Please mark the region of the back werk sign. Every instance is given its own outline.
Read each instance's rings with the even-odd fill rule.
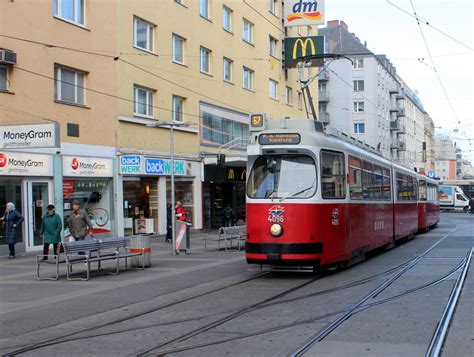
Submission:
[[[285,38],[285,68],[292,68],[296,67],[298,62],[301,62],[305,60],[305,57],[320,55],[324,55],[324,36],[310,36],[308,37],[299,37]],[[318,59],[308,60],[308,62],[311,62],[311,66],[323,66],[323,59]]]

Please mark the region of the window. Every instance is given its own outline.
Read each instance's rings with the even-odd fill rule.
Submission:
[[[364,80],[354,80],[353,83],[353,90],[356,91],[360,91],[360,92],[364,91]]]
[[[302,92],[299,92],[298,90],[298,109],[301,110],[303,109],[303,99]]]
[[[416,200],[417,194],[417,187],[416,180],[411,176],[397,172],[396,174],[397,196],[397,201],[411,201]]]
[[[419,185],[419,193],[418,191],[419,196],[418,197],[420,201],[427,201],[427,194],[428,196],[427,187],[427,182],[423,180],[420,180]]]
[[[269,79],[269,97],[276,100],[278,99],[277,96],[278,95],[277,92],[278,82],[275,81],[271,79]]]
[[[209,18],[209,0],[200,0],[200,14],[202,17]]]
[[[354,112],[356,113],[360,112],[364,112],[364,102],[362,101],[356,101],[358,102],[354,102]]]
[[[372,163],[364,161],[362,163],[362,187],[363,199],[366,200],[371,200],[374,198],[373,195],[373,167]]]
[[[277,15],[278,7],[278,0],[268,0],[269,2],[269,10],[272,14]]]
[[[54,0],[54,16],[58,17],[60,18],[77,24],[84,25],[84,0]]]
[[[210,55],[211,51],[203,47],[201,47],[200,52],[200,56],[201,60],[200,69],[202,73],[210,74]]]
[[[269,54],[274,57],[277,57],[277,50],[278,40],[271,36],[269,36]]]
[[[153,100],[154,92],[153,90],[138,86],[134,86],[134,114],[140,116],[153,117]]]
[[[287,86],[286,88],[285,86],[285,104],[290,105],[292,105],[292,88]]]
[[[365,133],[365,124],[363,123],[354,123],[354,133],[359,134]]]
[[[232,80],[232,67],[233,61],[229,59],[224,57],[223,60],[223,79],[226,81],[231,82]]]
[[[390,201],[391,199],[391,177],[390,170],[386,168],[382,168],[383,176],[383,185],[382,189],[383,193],[383,197],[384,201]]]
[[[362,171],[361,160],[355,157],[349,156],[349,184],[350,198],[354,200],[361,199],[363,198],[362,193]]]
[[[246,67],[243,67],[243,86],[245,89],[252,90],[253,88],[253,79],[254,71]]]
[[[253,27],[254,25],[252,23],[245,19],[243,19],[243,32],[242,36],[243,40],[249,43],[253,43]]]
[[[173,121],[183,122],[183,110],[184,98],[178,96],[174,96],[172,97],[173,115]]]
[[[364,60],[362,59],[355,59],[353,63],[353,69],[363,69],[364,67]]]
[[[232,32],[232,10],[225,6],[223,6],[223,27],[226,31],[231,32]]]
[[[311,156],[298,154],[296,155],[283,155],[279,156],[275,155],[261,156],[255,161],[248,179],[247,190],[247,195],[251,198],[262,199],[269,198],[294,199],[309,198],[315,195],[316,189],[316,164]]]
[[[345,171],[344,154],[337,152],[323,150],[321,153],[321,181],[322,197],[326,199],[336,199],[345,198]]]
[[[84,86],[85,88],[85,76],[84,72],[77,71],[72,69],[56,66],[55,71],[55,99],[60,101],[82,105],[86,104],[85,103]]]
[[[134,18],[134,46],[141,49],[146,51],[153,52],[154,50],[154,25],[137,18]]]
[[[373,198],[378,201],[383,200],[382,188],[383,186],[383,176],[382,169],[379,165],[374,165],[373,168],[373,175],[374,173],[373,180]]]
[[[8,67],[6,66],[0,66],[0,90],[4,90],[7,91],[9,86],[8,85]]]
[[[173,62],[179,63],[180,64],[184,64],[184,45],[185,39],[177,35],[173,35],[172,38],[172,54]]]

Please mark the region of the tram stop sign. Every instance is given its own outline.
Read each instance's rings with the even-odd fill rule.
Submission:
[[[289,37],[285,38],[285,57],[284,68],[292,68],[296,67],[298,62],[302,62],[306,57],[310,58],[312,56],[324,55],[324,36],[310,36],[306,37]],[[311,66],[322,67],[324,64],[324,58],[307,60],[311,62]]]

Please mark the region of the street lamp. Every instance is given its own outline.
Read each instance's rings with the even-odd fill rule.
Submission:
[[[170,150],[171,184],[171,205],[172,235],[172,254],[175,255],[180,254],[176,248],[176,235],[175,216],[174,212],[175,208],[175,190],[174,167],[174,127],[186,127],[193,124],[192,123],[180,122],[172,122],[160,121],[146,124],[147,127],[164,128],[170,128]]]

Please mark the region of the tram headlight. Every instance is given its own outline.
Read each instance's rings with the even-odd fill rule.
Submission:
[[[272,236],[276,237],[280,236],[283,232],[283,228],[280,224],[274,223],[270,228],[270,232]]]

